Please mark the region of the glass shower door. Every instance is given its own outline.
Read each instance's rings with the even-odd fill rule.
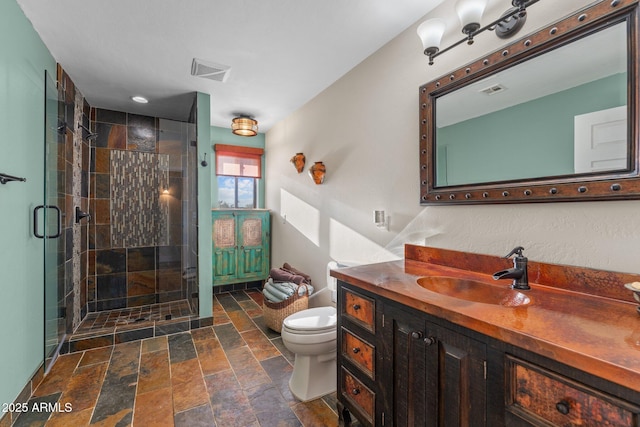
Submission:
[[[62,230],[62,214],[58,206],[64,204],[65,166],[64,157],[59,162],[59,156],[64,156],[65,129],[66,125],[59,118],[59,98],[55,80],[45,71],[45,122],[44,143],[45,147],[44,174],[44,204],[37,207],[34,213],[34,232],[37,237],[44,239],[44,350],[45,372],[49,369],[58,354],[65,337],[64,266],[64,240],[61,236]]]

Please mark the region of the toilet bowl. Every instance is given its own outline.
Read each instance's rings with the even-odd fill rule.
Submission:
[[[281,335],[285,347],[295,354],[294,368],[289,383],[290,390],[295,397],[302,401],[308,401],[336,391],[336,331],[337,313],[335,307],[317,307],[300,311],[289,316],[283,320]]]

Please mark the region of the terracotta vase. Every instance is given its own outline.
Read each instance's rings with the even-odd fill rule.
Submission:
[[[293,163],[298,173],[300,173],[303,171],[305,164],[305,157],[303,153],[297,153],[290,159],[291,163]]]
[[[318,185],[323,183],[326,172],[326,168],[322,161],[318,162],[315,162],[309,169],[309,174],[314,181]]]

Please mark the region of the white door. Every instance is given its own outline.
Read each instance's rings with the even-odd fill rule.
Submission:
[[[581,115],[574,116],[574,173],[584,173],[627,169],[628,161],[627,122],[627,106],[622,106]]]

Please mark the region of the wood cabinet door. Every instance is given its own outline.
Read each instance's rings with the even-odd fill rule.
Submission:
[[[238,278],[247,279],[247,280],[264,278],[268,274],[269,262],[269,258],[268,235],[269,231],[268,212],[254,212],[248,211],[246,212],[238,213],[238,243],[237,272]]]
[[[486,345],[464,335],[428,321],[428,316],[411,310],[405,310],[393,305],[384,305],[383,342],[386,366],[382,367],[386,380],[386,398],[385,412],[391,416],[393,426],[426,426],[451,427],[486,426]]]
[[[428,350],[424,342],[425,322],[422,317],[393,306],[385,305],[384,309],[383,340],[386,364],[382,367],[386,386],[384,391],[387,401],[385,407],[385,419],[392,418],[392,426],[437,426],[436,402],[433,395],[427,396],[427,389],[434,388],[436,384],[436,367],[434,366],[437,356],[430,346]]]
[[[228,280],[235,279],[237,275],[237,264],[236,262],[238,245],[237,240],[236,229],[237,219],[234,213],[222,212],[212,212],[213,231],[212,232],[212,247],[213,283],[224,283]]]
[[[437,398],[438,425],[447,427],[466,426],[486,426],[486,401],[487,397],[486,384],[486,348],[485,344],[446,328],[431,326],[427,323],[427,333],[431,347],[435,350],[437,362],[437,386],[427,388],[427,399]]]

